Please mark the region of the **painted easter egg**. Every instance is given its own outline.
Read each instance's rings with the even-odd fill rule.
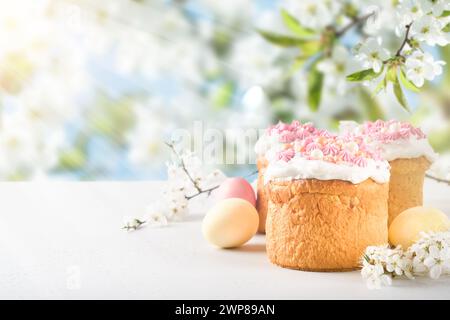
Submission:
[[[389,242],[395,246],[400,245],[405,249],[406,249],[419,239],[420,232],[436,232],[450,230],[450,220],[443,212],[437,209],[418,206],[418,207],[409,208],[401,213],[394,219],[389,228]]]
[[[254,206],[248,201],[238,198],[228,198],[220,201],[209,210],[205,216],[202,225],[202,232],[205,239],[212,244],[221,248],[231,248],[240,246],[247,242],[256,234],[259,222],[259,216]]]
[[[255,206],[256,200],[255,192],[253,188],[249,182],[243,178],[239,177],[229,178],[225,180],[215,192],[217,200],[221,200],[231,198],[240,198],[246,200],[254,206]]]

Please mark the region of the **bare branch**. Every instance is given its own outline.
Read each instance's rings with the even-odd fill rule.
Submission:
[[[450,185],[450,180],[447,180],[435,177],[429,174],[426,174],[426,177],[441,183],[445,183],[449,185]]]
[[[355,17],[350,23],[345,26],[340,30],[335,32],[336,37],[340,37],[342,36],[348,31],[355,26],[363,23],[372,16],[375,15],[375,11],[371,13],[367,14],[360,17]]]
[[[400,47],[396,53],[397,58],[398,57],[400,56],[402,51],[407,43],[409,43],[410,39],[409,40],[409,35],[412,24],[411,22],[410,24],[409,24],[405,26],[406,30],[405,37]]]
[[[221,185],[217,185],[213,187],[205,189],[202,189],[200,185],[198,183],[192,176],[188,170],[184,161],[184,160],[181,155],[177,152],[175,147],[173,143],[165,142],[165,143],[172,151],[178,159],[180,162],[181,167],[183,171],[186,175],[197,191],[198,192],[194,194],[189,196],[185,196],[186,200],[190,200],[202,194],[206,193],[209,195],[216,189]]]

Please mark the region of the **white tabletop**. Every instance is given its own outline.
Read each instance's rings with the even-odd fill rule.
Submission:
[[[264,236],[258,235],[242,248],[233,250],[221,250],[212,247],[203,240],[200,229],[202,213],[193,214],[184,222],[172,224],[165,228],[145,228],[129,234],[121,230],[122,216],[141,215],[146,204],[157,197],[162,183],[97,182],[87,183],[46,182],[42,183],[0,183],[0,298],[80,299],[110,298],[137,299],[315,299],[383,299],[450,298],[450,277],[438,280],[418,279],[414,281],[399,280],[391,287],[373,291],[367,289],[359,272],[333,273],[317,273],[289,270],[272,265],[265,256]],[[450,214],[450,186],[426,180],[425,191],[425,204],[439,208]]]

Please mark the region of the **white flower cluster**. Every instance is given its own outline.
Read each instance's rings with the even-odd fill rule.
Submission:
[[[430,53],[424,51],[422,45],[435,46],[445,46],[450,43],[450,36],[447,29],[450,22],[450,17],[447,12],[450,8],[450,3],[445,0],[401,0],[395,10],[397,23],[395,25],[395,34],[405,40],[397,53],[390,52],[383,43],[382,37],[376,36],[370,37],[355,47],[355,56],[362,64],[363,68],[371,68],[376,74],[381,73],[384,65],[393,59],[403,56],[405,61],[399,61],[404,64],[406,78],[410,81],[417,87],[423,87],[425,80],[431,81],[437,76],[442,74],[442,67],[446,63],[443,61],[435,61],[433,57]]]
[[[163,196],[160,200],[149,205],[144,216],[138,219],[134,218],[126,218],[124,229],[131,230],[135,230],[145,224],[149,226],[158,227],[166,226],[171,221],[182,221],[189,212],[189,201],[200,195],[208,195],[221,184],[226,177],[220,170],[216,169],[210,172],[205,170],[201,160],[194,154],[190,152],[185,152],[181,154],[176,153],[177,158],[172,162],[167,163],[167,172],[168,178],[163,192]]]
[[[386,245],[384,246],[371,246],[366,249],[362,262],[363,266],[361,272],[362,275],[366,280],[367,285],[369,289],[378,289],[383,285],[391,285],[393,277],[403,275],[409,278],[413,278],[412,273],[412,267],[409,259],[400,247],[397,247],[393,249]]]
[[[367,248],[363,256],[361,273],[369,289],[379,289],[383,285],[387,286],[392,284],[392,278],[403,276],[413,280],[415,276],[423,276],[427,275],[432,279],[437,279],[442,275],[446,275],[450,274],[450,232],[442,232],[434,233],[430,232],[428,233],[421,233],[421,238],[409,248],[405,251],[399,246],[395,248],[391,248],[387,245],[383,246],[371,246]]]
[[[450,274],[450,232],[443,232],[439,233],[423,233],[420,239],[408,249],[408,253],[412,260],[413,272],[418,275],[429,275],[430,278],[437,279],[442,275],[446,275]]]
[[[312,0],[308,0],[298,1],[292,0],[294,1],[287,1],[287,7],[289,11],[298,16],[299,20],[302,21],[302,24],[307,27],[312,29],[323,28],[334,23],[341,12],[343,6],[343,2],[339,1],[327,0],[322,1]]]

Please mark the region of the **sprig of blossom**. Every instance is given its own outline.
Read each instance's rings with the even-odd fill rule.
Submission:
[[[387,286],[392,284],[393,277],[405,277],[409,279],[414,279],[414,276],[428,276],[432,279],[437,279],[442,275],[450,275],[450,231],[434,233],[435,232],[422,232],[419,240],[405,251],[399,246],[392,249],[389,245],[379,246],[371,246],[366,249],[362,259],[362,266],[361,275],[365,279],[369,289],[379,289],[383,285]]]
[[[412,259],[412,263],[415,274],[426,275],[433,279],[437,279],[442,275],[446,275],[450,274],[450,232],[442,232],[438,233],[422,233],[420,239],[407,250]]]
[[[424,45],[433,46],[444,46],[450,43],[450,6],[447,0],[401,0],[396,2],[388,1],[349,1],[310,0],[306,1],[288,1],[281,13],[284,24],[290,34],[281,34],[260,30],[260,34],[271,43],[283,47],[298,48],[299,52],[293,67],[295,71],[303,67],[308,73],[308,103],[314,111],[320,105],[323,87],[328,83],[327,77],[336,78],[336,73],[330,72],[331,68],[324,68],[334,60],[342,67],[348,65],[341,61],[342,54],[334,54],[335,49],[342,48],[343,43],[342,39],[348,31],[355,30],[364,40],[354,46],[353,53],[364,69],[354,72],[347,70],[347,80],[353,82],[361,82],[365,84],[377,83],[375,90],[376,95],[391,83],[395,95],[400,104],[407,109],[408,105],[403,90],[405,89],[417,92],[426,80],[431,81],[442,72],[443,61],[437,61],[424,49]],[[389,39],[384,39],[389,35],[386,31],[401,38],[396,50],[388,50]]]
[[[220,170],[216,169],[210,172],[205,170],[201,160],[193,153],[188,151],[183,152],[179,152],[173,143],[165,143],[171,150],[174,156],[173,161],[167,163],[167,174],[168,178],[163,189],[161,199],[157,202],[151,204],[147,207],[145,216],[139,219],[135,218],[127,219],[123,229],[129,231],[133,231],[138,229],[145,225],[156,227],[161,227],[165,226],[171,221],[182,221],[189,212],[189,204],[192,199],[205,194],[209,196],[213,191],[219,187],[221,182],[225,179],[225,176]]]
[[[366,282],[369,289],[378,289],[385,285],[391,285],[393,277],[405,276],[412,279],[412,268],[410,260],[400,247],[391,248],[387,245],[383,246],[371,246],[367,248],[363,256],[361,273]]]
[[[346,78],[350,81],[378,82],[375,90],[375,94],[387,88],[388,84],[392,83],[394,93],[398,101],[404,108],[409,109],[403,90],[405,89],[417,92],[424,84],[426,80],[431,81],[442,73],[442,67],[446,63],[442,61],[435,61],[432,55],[424,50],[424,45],[433,46],[445,46],[450,43],[449,26],[449,2],[438,0],[404,0],[399,2],[396,8],[397,24],[395,28],[396,35],[403,38],[395,54],[391,54],[383,47],[381,38],[370,37],[355,47],[356,57],[366,69],[351,74]]]

